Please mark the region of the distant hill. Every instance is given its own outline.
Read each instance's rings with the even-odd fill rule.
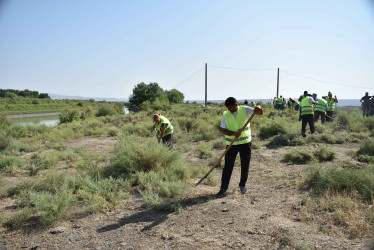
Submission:
[[[51,99],[55,99],[59,100],[63,99],[78,100],[86,100],[93,99],[96,101],[100,101],[117,102],[128,102],[128,98],[113,98],[95,97],[90,97],[74,96],[70,96],[53,94],[49,94],[49,97],[50,95]]]
[[[360,100],[358,99],[339,99],[338,98],[339,102],[337,105],[337,107],[354,106],[361,106]],[[260,102],[267,103],[272,102],[272,100],[270,99],[246,99],[249,103],[253,101],[253,102],[257,102],[262,101]],[[190,103],[194,102],[199,103],[203,103],[206,101],[202,100],[188,100]],[[221,103],[225,102],[223,101],[225,100],[208,100],[208,102]],[[240,102],[244,102],[245,99],[241,99],[243,100],[237,100]],[[186,99],[185,102],[187,101]]]

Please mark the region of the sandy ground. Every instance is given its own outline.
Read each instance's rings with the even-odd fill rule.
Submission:
[[[249,178],[247,185],[249,193],[242,195],[238,188],[240,173],[240,166],[235,166],[227,196],[218,199],[213,195],[219,190],[219,185],[212,187],[204,183],[197,187],[193,187],[198,180],[193,180],[189,192],[175,201],[182,204],[183,209],[178,213],[159,212],[142,207],[142,198],[134,193],[132,198],[115,210],[104,214],[98,214],[75,218],[55,225],[64,227],[64,232],[56,234],[51,234],[49,229],[28,228],[20,230],[10,231],[2,227],[0,231],[0,248],[15,249],[24,248],[35,249],[154,249],[267,249],[289,248],[306,249],[374,249],[374,237],[373,233],[361,238],[350,239],[348,235],[342,233],[320,232],[317,225],[300,220],[302,209],[301,200],[306,197],[311,197],[310,191],[302,189],[300,184],[304,175],[306,166],[298,165],[289,165],[281,161],[284,154],[294,148],[286,147],[278,149],[263,149],[253,150]],[[73,141],[70,146],[88,146],[98,153],[109,149],[115,140],[111,139],[85,138],[84,141]],[[332,145],[337,154],[339,161],[349,161],[349,152],[358,148],[355,144]],[[1,212],[11,209],[11,199],[1,200],[0,207]],[[219,180],[222,169],[217,169],[213,173]]]

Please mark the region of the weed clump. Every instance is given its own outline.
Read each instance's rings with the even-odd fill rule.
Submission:
[[[279,134],[281,135],[274,136],[271,140],[267,145],[268,147],[273,148],[284,146],[294,146],[303,145],[304,143],[304,142],[301,137],[295,134]]]
[[[357,152],[357,155],[361,155],[374,156],[374,140],[368,140],[366,141],[362,144],[360,148]]]
[[[335,152],[334,152],[330,150],[326,147],[321,147],[320,149],[314,152],[315,157],[317,158],[319,162],[333,161],[334,160],[336,156]]]
[[[197,147],[196,150],[196,151],[198,155],[201,159],[207,159],[213,157],[213,153],[211,147],[213,147],[209,144],[205,142],[200,142]]]
[[[263,125],[260,129],[259,137],[262,139],[266,139],[273,136],[281,134],[286,134],[287,132],[285,125],[282,124],[278,122],[273,122],[275,123],[268,124],[264,126]]]
[[[284,161],[293,164],[306,164],[313,161],[313,156],[310,152],[306,151],[299,151],[295,150],[291,152],[284,155]]]
[[[363,168],[359,169],[352,169],[348,168],[344,169],[333,166],[326,168],[315,168],[311,170],[307,178],[306,182],[310,188],[312,188],[316,194],[323,194],[329,190],[337,192],[343,194],[346,192],[351,193],[355,191],[362,195],[364,199],[371,202],[374,197],[374,169],[370,167]]]

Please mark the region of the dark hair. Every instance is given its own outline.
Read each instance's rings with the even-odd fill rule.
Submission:
[[[155,120],[156,119],[160,116],[162,115],[160,113],[158,114],[153,115],[153,119]]]
[[[238,104],[237,103],[237,101],[234,97],[230,97],[226,99],[225,102],[225,106],[228,107],[234,105]]]
[[[248,104],[248,101],[246,100],[245,99],[244,104]]]
[[[308,95],[308,91],[304,91],[304,95]]]

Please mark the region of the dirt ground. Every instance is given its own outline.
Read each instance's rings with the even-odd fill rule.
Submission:
[[[220,249],[225,248],[244,249],[294,249],[374,249],[374,233],[361,238],[350,239],[345,233],[333,232],[323,232],[318,230],[318,226],[300,219],[302,209],[301,200],[306,197],[311,198],[310,191],[302,189],[300,184],[303,178],[306,166],[300,165],[289,165],[281,161],[283,155],[291,149],[296,148],[284,147],[279,149],[262,149],[253,150],[249,177],[247,185],[248,193],[243,196],[239,191],[240,166],[236,164],[227,197],[217,199],[214,195],[219,189],[219,184],[214,187],[203,184],[195,188],[194,185],[199,179],[194,180],[188,193],[175,201],[182,204],[182,210],[178,213],[159,212],[142,207],[142,198],[138,195],[134,194],[131,199],[117,209],[106,214],[99,214],[77,217],[54,226],[64,228],[64,233],[50,234],[51,228],[47,229],[29,228],[21,230],[10,231],[5,228],[0,229],[0,249],[114,249]],[[98,153],[108,150],[116,140],[105,138],[86,139],[72,142],[70,146],[79,146],[83,145],[91,148]],[[353,144],[333,145],[338,161],[349,161],[348,155],[350,151],[357,150],[358,145]],[[0,211],[3,212],[11,206],[9,198],[1,200]],[[220,180],[221,169],[216,169],[213,173]],[[197,162],[197,158],[189,160]]]

